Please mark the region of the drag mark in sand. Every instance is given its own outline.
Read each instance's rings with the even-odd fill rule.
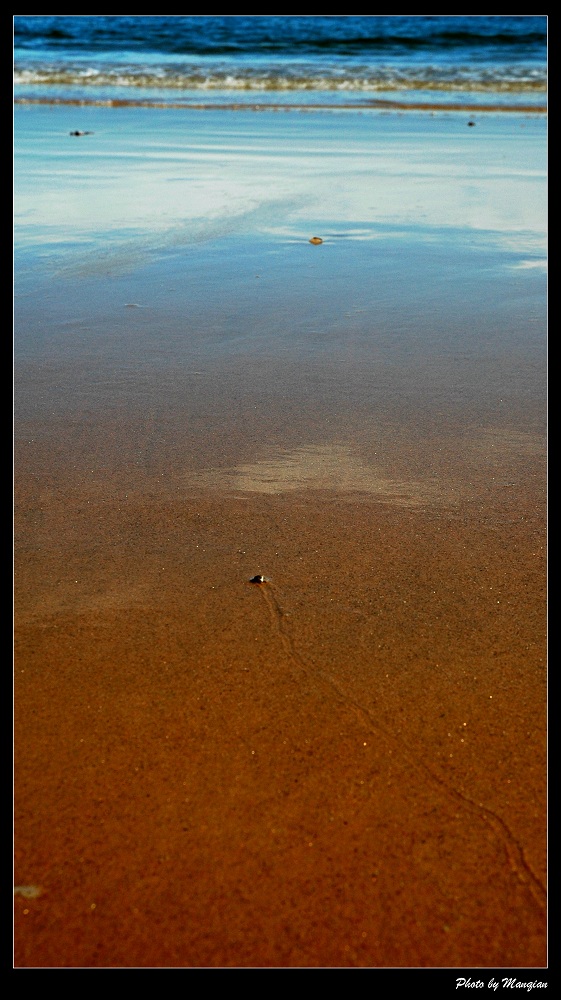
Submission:
[[[529,892],[540,909],[546,909],[546,889],[527,861],[523,849],[504,820],[491,809],[478,803],[453,787],[443,778],[436,773],[400,738],[399,740],[377,722],[370,711],[350,696],[328,675],[320,669],[314,668],[313,674],[296,647],[292,636],[286,627],[285,614],[277,597],[275,587],[268,578],[258,575],[248,582],[256,584],[267,606],[273,629],[278,635],[288,657],[309,679],[321,679],[334,693],[338,700],[352,707],[368,728],[381,736],[404,756],[414,768],[443,790],[448,797],[459,803],[461,807],[484,821],[503,844],[511,869],[518,880]]]

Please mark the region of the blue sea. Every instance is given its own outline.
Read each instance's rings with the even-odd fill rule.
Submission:
[[[387,108],[468,108],[545,111],[547,90],[547,15],[14,15],[14,98],[19,103],[141,104],[215,107],[219,105]]]

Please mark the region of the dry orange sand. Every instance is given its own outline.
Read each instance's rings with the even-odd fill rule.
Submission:
[[[438,507],[365,480],[360,493],[335,489],[325,456],[316,490],[242,492],[253,474],[248,464],[222,489],[195,479],[186,493],[132,480],[130,469],[119,466],[119,445],[101,432],[115,462],[102,483],[62,451],[39,462],[16,456],[15,871],[15,967],[543,967],[546,963],[546,738],[544,509],[536,500],[542,461],[529,456],[514,499],[506,481],[444,516]],[[269,578],[262,586],[247,582],[257,572]]]

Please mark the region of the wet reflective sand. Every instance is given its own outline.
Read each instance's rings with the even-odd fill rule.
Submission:
[[[67,246],[52,214],[47,167],[76,118],[59,109],[25,109],[20,188],[30,187],[21,225],[16,286],[15,747],[15,963],[17,967],[543,967],[546,962],[545,340],[540,126],[512,116],[469,131],[450,118],[341,117],[341,134],[321,116],[247,117],[166,117],[178,146],[162,133],[160,112],[147,112],[142,128],[149,204],[176,202],[180,222],[157,234],[120,198],[137,138],[125,117],[123,138],[108,137],[116,110],[98,109],[78,124],[105,135],[84,190],[107,190],[98,225],[90,204],[80,236],[73,201]],[[67,163],[69,189],[78,191],[89,161],[82,145]],[[268,202],[266,174],[276,179]],[[43,175],[32,195],[34,169]]]

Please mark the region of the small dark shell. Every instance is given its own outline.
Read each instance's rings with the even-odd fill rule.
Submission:
[[[249,582],[251,583],[258,584],[265,582],[265,577],[262,575],[257,575],[253,577],[252,577]]]

